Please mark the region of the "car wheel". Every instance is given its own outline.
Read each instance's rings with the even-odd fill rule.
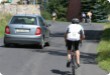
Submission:
[[[9,47],[10,45],[6,43],[4,43],[4,47]]]
[[[50,42],[46,42],[45,46],[46,44],[46,46],[50,46]]]
[[[4,47],[9,47],[10,45],[9,44],[5,42],[5,39],[4,42]]]
[[[47,42],[46,40],[45,46],[50,46],[50,35],[49,33],[48,40]]]

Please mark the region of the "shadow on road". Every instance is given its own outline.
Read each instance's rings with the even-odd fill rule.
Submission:
[[[61,50],[53,49],[51,50],[36,50],[36,52],[45,53],[47,53],[51,55],[60,56],[66,56],[67,54],[67,53],[63,51],[65,50]]]
[[[85,30],[85,36],[86,36],[85,40],[100,40],[100,39],[102,35],[103,30],[102,32],[102,30],[98,31],[100,30]]]
[[[100,40],[100,39],[102,35],[103,30],[85,30],[85,36],[86,36],[85,40]],[[63,39],[64,35],[64,32],[59,32],[55,33],[53,33],[52,32],[51,37],[55,38],[53,37],[62,37]]]
[[[51,37],[64,37],[64,32],[58,32],[56,33],[51,33]]]
[[[39,48],[34,45],[15,45],[11,44],[7,47],[3,46],[5,45],[0,46],[0,47],[9,48],[18,48],[31,49],[35,49]]]
[[[69,71],[62,71],[54,69],[50,71],[53,71],[51,72],[56,74],[59,75],[71,75]]]
[[[93,53],[87,53],[81,52],[81,60],[83,64],[97,64],[96,60],[97,54]],[[60,56],[66,56],[67,55],[66,51],[64,54],[63,50],[55,50],[57,51],[53,50],[54,51],[50,50],[38,50],[35,52],[45,53],[46,52],[51,55]]]
[[[97,55],[98,54],[87,53],[81,52],[81,60],[83,64],[97,64],[96,59],[95,59]]]
[[[81,52],[81,60],[83,64],[97,64],[96,60],[97,54],[93,53],[87,53]],[[51,55],[60,56],[66,56],[67,55],[66,51],[64,54],[63,50],[55,50],[57,51],[53,50],[55,51],[49,50],[38,50],[35,52],[45,53],[46,52]]]

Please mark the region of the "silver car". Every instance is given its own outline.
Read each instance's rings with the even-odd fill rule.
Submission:
[[[44,48],[45,44],[48,44],[49,45],[50,32],[49,28],[50,24],[47,24],[43,18],[42,16],[36,15],[35,14],[31,15],[21,14],[23,15],[14,15],[8,24],[5,28],[4,42],[4,46],[6,46],[6,47],[10,45],[11,44],[16,44],[14,45],[19,44],[23,45],[26,44],[36,44],[34,45],[41,47],[39,48]]]

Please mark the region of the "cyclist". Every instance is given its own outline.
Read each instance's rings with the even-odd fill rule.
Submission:
[[[82,13],[82,22],[85,23],[86,21],[86,15],[83,11]]]
[[[90,11],[88,12],[87,13],[87,14],[89,22],[90,24],[92,21],[92,12]]]
[[[74,49],[76,57],[76,63],[79,68],[80,64],[80,54],[79,47],[78,47],[80,42],[85,38],[84,31],[83,27],[79,24],[79,19],[75,18],[72,19],[72,24],[70,24],[67,28],[65,35],[65,39],[67,50],[67,55],[68,61],[66,65],[68,67],[70,67],[71,54],[71,50],[73,46],[74,48]]]
[[[57,17],[57,13],[55,12],[52,13],[52,19],[54,23]]]

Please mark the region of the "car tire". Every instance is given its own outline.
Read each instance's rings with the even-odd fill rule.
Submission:
[[[6,43],[4,43],[4,47],[9,47],[10,45]]]
[[[5,38],[4,41],[4,47],[9,47],[10,45],[9,44],[5,42]]]
[[[50,42],[46,42],[45,46],[50,46]]]
[[[50,46],[50,36],[48,37],[48,41],[46,41],[45,46]],[[50,34],[49,34],[50,35]]]

